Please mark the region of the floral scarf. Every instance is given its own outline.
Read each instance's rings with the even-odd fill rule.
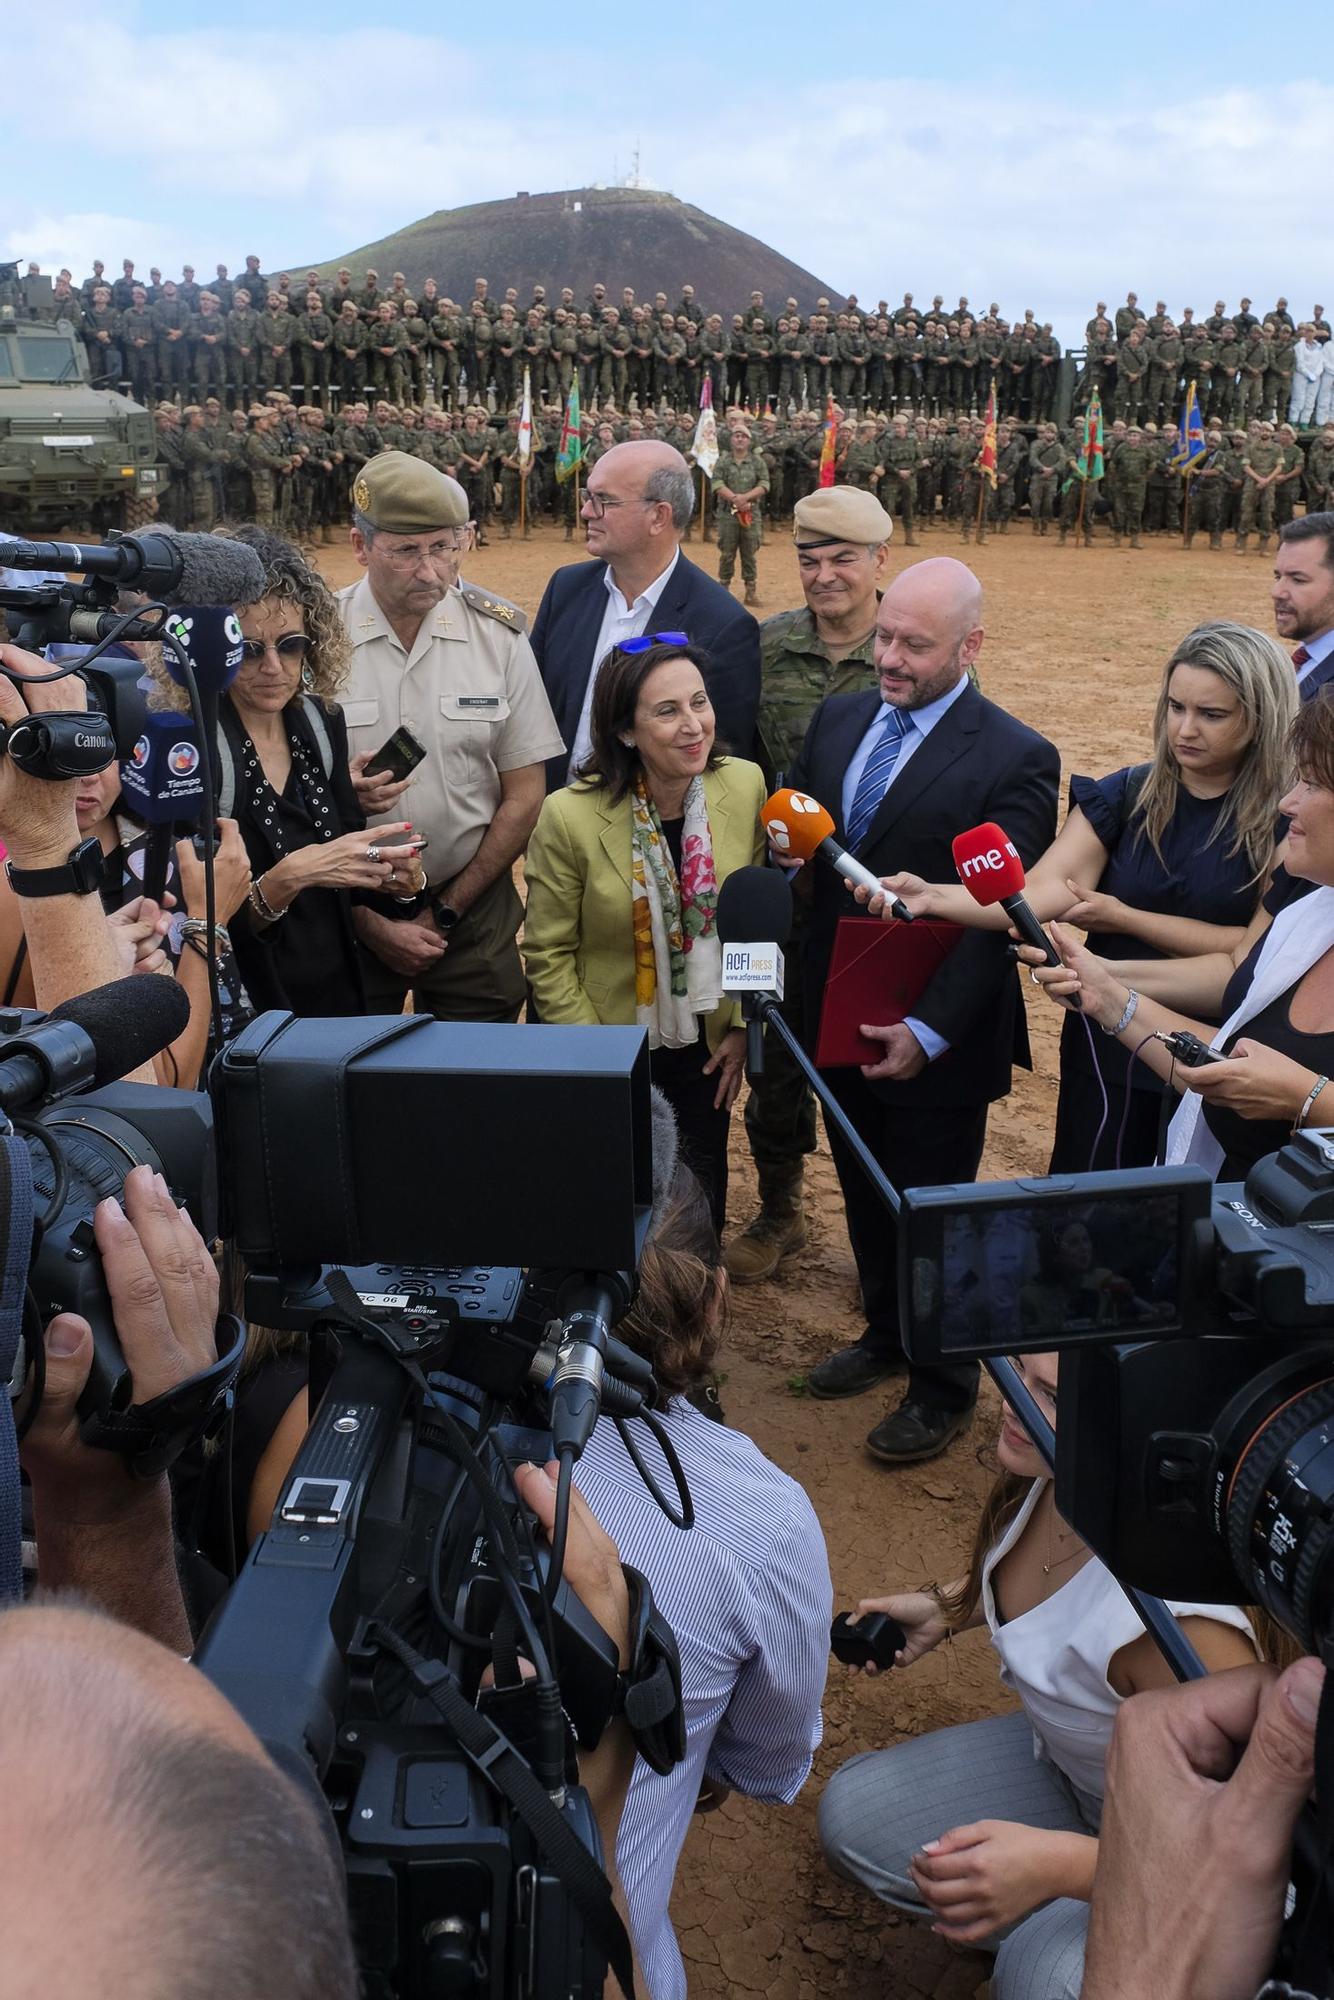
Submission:
[[[716,925],[718,888],[702,776],[693,777],[685,797],[681,875],[679,883],[659,816],[640,773],[632,791],[632,905],[635,959],[636,1023],[647,1031],[650,1049],[689,1047],[699,1039],[699,1016],[712,1013],[722,1001],[722,960]]]

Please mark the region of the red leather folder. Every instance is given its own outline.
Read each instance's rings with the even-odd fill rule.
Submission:
[[[876,1063],[883,1057],[883,1047],[861,1036],[862,1023],[880,1026],[897,1024],[907,1016],[963,934],[962,926],[941,922],[891,923],[848,917],[839,919],[823,1001],[815,1060],[820,1069]]]

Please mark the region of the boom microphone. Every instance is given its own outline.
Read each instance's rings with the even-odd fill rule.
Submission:
[[[987,822],[954,838],[951,853],[961,881],[978,904],[986,908],[999,902],[1025,943],[1041,951],[1048,965],[1058,967],[1063,963],[1024,895],[1025,879],[1023,864],[1014,845],[997,823]]]
[[[9,1115],[23,1114],[81,1091],[101,1089],[149,1061],[183,1033],[190,1019],[190,998],[176,980],[139,973],[105,985],[64,1002],[25,1033],[5,1040],[6,1054],[0,1060],[0,1107]]]
[[[172,604],[236,605],[256,602],[264,593],[265,572],[258,554],[246,544],[213,534],[182,533],[158,527],[112,538],[104,545],[0,539],[0,568],[76,571]],[[90,638],[98,635],[77,631],[73,638]]]
[[[896,920],[912,922],[912,912],[898,898],[890,894],[879,879],[866,866],[847,853],[834,838],[835,821],[826,808],[809,795],[786,788],[775,793],[762,807],[760,816],[779,854],[804,862],[818,852],[846,881],[867,888],[872,894],[885,897]]]

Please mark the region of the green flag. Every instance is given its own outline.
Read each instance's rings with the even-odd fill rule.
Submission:
[[[583,456],[578,380],[577,375],[573,378],[567,402],[555,465],[555,473],[558,481],[563,481],[571,476],[582,462]]]
[[[1099,393],[1094,390],[1086,417],[1078,462],[1078,475],[1087,480],[1100,480],[1105,473],[1103,422]]]

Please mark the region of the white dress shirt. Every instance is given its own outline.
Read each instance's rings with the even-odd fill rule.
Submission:
[[[1325,631],[1301,643],[1309,656],[1298,671],[1297,682],[1299,688],[1311,672],[1326,660],[1334,648],[1334,625]]]
[[[587,685],[571,752],[566,782],[572,782],[591,751],[590,713],[598,673],[609,652],[627,638],[643,636],[658,602],[680,559],[680,549],[678,544],[669,565],[629,604],[615,583],[609,564],[603,578],[607,594],[607,605],[595,645]]]

